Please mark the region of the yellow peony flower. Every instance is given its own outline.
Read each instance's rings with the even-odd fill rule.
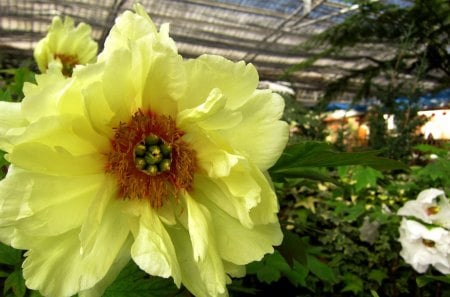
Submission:
[[[163,25],[159,32],[141,6],[136,5],[136,13],[126,11],[116,21],[95,64],[75,68],[72,77],[66,79],[60,72],[52,70],[38,76],[36,85],[28,84],[24,89],[26,96],[22,103],[0,103],[0,149],[7,151],[7,159],[11,164],[6,178],[0,182],[0,240],[16,248],[27,250],[22,270],[27,286],[49,296],[100,296],[130,259],[150,275],[173,278],[176,285],[184,284],[195,296],[225,296],[230,278],[245,275],[245,264],[260,259],[283,240],[277,216],[278,204],[266,170],[276,162],[288,140],[288,124],[279,120],[285,107],[282,98],[268,90],[257,90],[258,76],[255,68],[242,62],[234,63],[218,56],[205,55],[193,60],[183,60],[168,33],[168,25]]]
[[[56,63],[62,71],[65,76],[70,76],[75,66],[79,64],[85,64],[94,61],[97,53],[97,43],[91,38],[91,27],[85,23],[81,23],[75,28],[73,20],[69,17],[65,17],[64,22],[57,16],[53,18],[52,23],[46,36],[37,43],[34,52],[34,57],[39,68],[42,73],[46,72],[51,63]]]

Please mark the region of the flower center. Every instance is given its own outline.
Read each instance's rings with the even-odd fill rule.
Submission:
[[[115,176],[118,184],[119,194],[122,199],[147,199],[153,208],[160,208],[165,201],[171,197],[177,198],[177,194],[182,190],[191,190],[193,178],[197,168],[195,151],[182,139],[184,132],[176,127],[176,122],[169,117],[156,114],[150,111],[146,112],[139,110],[132,117],[130,121],[115,128],[115,134],[111,142],[111,149],[109,153],[105,171]]]
[[[54,58],[57,59],[59,59],[61,62],[63,67],[62,72],[64,76],[68,77],[72,76],[73,69],[79,62],[77,56],[73,55],[58,54],[54,54]]]
[[[439,214],[440,208],[437,206],[432,206],[428,208],[427,209],[426,211],[428,216],[437,214],[438,212]]]
[[[431,240],[427,239],[422,239],[422,243],[426,246],[431,248],[435,246],[435,242]]]
[[[147,175],[154,176],[170,170],[172,159],[172,146],[156,135],[154,134],[148,135],[142,140],[134,147],[134,160],[136,167]]]

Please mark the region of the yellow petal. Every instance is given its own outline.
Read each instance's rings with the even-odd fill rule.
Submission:
[[[168,230],[177,251],[177,258],[180,265],[183,284],[194,296],[200,297],[223,296],[228,296],[225,284],[226,282],[226,277],[221,258],[217,253],[213,239],[207,250],[204,260],[196,261],[194,258],[194,252],[192,248],[192,243],[188,232],[185,228],[167,227]]]
[[[191,239],[194,256],[194,261],[204,261],[208,248],[209,239],[208,237],[210,232],[209,230],[209,226],[211,223],[211,218],[207,209],[203,206],[199,204],[187,193],[185,193],[184,198],[186,202],[187,207],[188,221],[188,226],[189,234]]]
[[[199,167],[207,173],[211,177],[216,177],[227,176],[230,174],[230,170],[237,164],[242,157],[229,153],[222,148],[217,146],[208,139],[208,135],[200,131],[195,131],[185,135],[184,140],[190,144],[192,148],[196,151],[197,155],[196,155]]]
[[[82,274],[82,257],[79,251],[80,247],[78,237],[79,230],[75,229],[59,236],[53,237],[35,239],[32,243],[33,247],[25,253],[26,258],[22,266],[26,286],[31,289],[38,290],[45,296],[72,296],[81,290],[79,281]]]
[[[253,228],[253,222],[251,218],[248,209],[244,205],[244,201],[232,196],[229,191],[226,185],[222,181],[215,179],[211,179],[202,175],[198,175],[196,178],[194,188],[197,193],[202,193],[206,197],[217,205],[228,214],[233,217],[239,220],[241,224],[249,228]]]
[[[122,201],[113,200],[108,204],[101,217],[101,221],[96,224],[91,224],[89,217],[83,228],[90,229],[82,234],[91,240],[87,242],[82,242],[80,250],[82,254],[83,268],[83,274],[80,279],[80,284],[82,288],[89,288],[95,285],[98,281],[106,276],[117,257],[121,252],[123,245],[127,246],[129,256],[130,250],[130,245],[127,241],[130,231],[127,218],[122,211]],[[95,212],[91,207],[89,216],[96,216]],[[81,237],[80,233],[80,240],[84,240]],[[93,235],[89,236],[88,232]],[[100,209],[98,212],[102,212]]]
[[[153,51],[149,56],[148,47],[143,47],[139,51],[140,55],[134,55],[140,57],[140,61],[148,60],[148,68],[144,69],[145,73],[145,77],[142,83],[144,87],[142,91],[142,105],[145,109],[149,109],[160,114],[170,115],[175,118],[177,111],[177,106],[176,101],[183,92],[186,86],[186,82],[183,64],[182,63],[182,57],[170,51]]]
[[[245,265],[253,261],[258,261],[262,259],[265,254],[274,252],[273,245],[277,245],[281,244],[283,236],[278,222],[266,224],[256,224],[251,228],[244,226],[237,219],[232,217],[216,205],[210,201],[209,197],[203,194],[196,198],[209,209],[213,218],[214,234],[218,249],[221,257],[228,262],[240,265]]]
[[[121,122],[124,123],[128,121],[131,114],[136,111],[137,107],[136,100],[136,91],[133,87],[133,76],[131,72],[131,53],[126,50],[116,50],[106,63],[102,80],[103,84],[103,94],[111,111],[115,114],[113,125],[115,126]]]
[[[16,220],[30,216],[33,212],[29,205],[29,201],[33,185],[33,180],[25,180],[21,179],[21,173],[22,171],[14,166],[10,166],[6,177],[0,181],[0,226],[4,227],[7,226],[15,225]]]
[[[213,89],[206,99],[203,103],[193,108],[183,110],[178,114],[177,121],[178,126],[188,132],[194,131],[197,127],[207,131],[228,129],[237,125],[242,120],[242,116],[239,112],[235,112],[226,108],[227,101],[219,89]]]
[[[283,113],[284,107],[284,101],[280,96],[269,91],[259,91],[250,97],[238,110],[242,115],[242,120],[234,126],[220,131],[220,139],[226,139],[231,147],[249,159],[262,170],[266,170],[272,166],[278,159],[287,144],[289,134],[288,123],[279,120]]]
[[[149,41],[153,44],[157,44],[172,52],[176,52],[176,47],[174,42],[168,35],[168,25],[163,25],[159,34],[156,27],[142,6],[138,4],[133,6],[137,13],[133,13],[130,11],[126,11],[117,18],[105,42],[105,50],[99,55],[98,60],[101,61],[108,60],[111,54],[118,49],[127,47],[131,44],[136,43],[145,39]]]
[[[191,108],[200,104],[205,100],[214,88],[218,88],[224,95],[227,99],[227,107],[233,109],[245,103],[246,98],[250,96],[256,88],[258,84],[258,75],[255,68],[250,64],[246,64],[243,62],[234,63],[220,56],[207,55],[203,55],[196,59],[187,61],[186,66],[188,77],[188,87],[180,103],[180,110]]]
[[[53,115],[58,112],[57,106],[60,99],[64,94],[67,88],[69,88],[72,81],[70,80],[66,80],[64,76],[59,72],[48,72],[48,73],[36,76],[36,85],[28,83],[25,84],[23,89],[25,96],[22,102],[22,111],[24,116],[28,121],[32,122],[42,117]]]
[[[52,147],[60,147],[75,155],[87,154],[97,152],[104,152],[109,146],[109,140],[93,131],[84,117],[73,117],[68,115],[64,117],[51,116],[40,119],[28,125],[27,129],[20,135],[14,136],[10,136],[10,141],[15,145],[30,142],[37,142]]]
[[[74,177],[57,177],[31,173],[11,166],[10,170],[7,176],[0,184],[0,201],[1,205],[0,214],[0,225],[11,225],[20,231],[21,236],[54,236],[80,226],[89,209],[86,206],[90,204],[99,188],[103,179],[103,175]],[[27,249],[26,244],[20,248]],[[51,195],[49,195],[49,189],[51,189]]]
[[[93,129],[99,133],[111,139],[114,134],[111,122],[114,116],[114,112],[110,108],[106,99],[103,92],[103,86],[101,82],[97,82],[90,85],[85,89],[83,90],[84,100],[87,116],[87,117],[90,122]],[[100,114],[99,110],[103,111]]]
[[[9,162],[14,164],[17,166],[30,171],[31,172],[62,176],[72,176],[96,174],[105,171],[103,169],[105,162],[102,155],[97,153],[86,154],[77,156],[60,147],[52,147],[36,142],[28,142],[15,146],[12,152],[6,156]]]
[[[132,239],[130,235],[125,243],[122,247],[107,273],[101,280],[92,287],[86,290],[81,291],[78,293],[79,297],[98,297],[103,296],[105,291],[114,281],[122,270],[128,263],[131,258],[130,253],[132,243]]]
[[[181,282],[180,267],[176,257],[176,253],[174,247],[167,231],[154,210],[149,207],[147,207],[142,210],[140,221],[139,229],[131,250],[132,259],[141,269],[152,275],[163,277],[165,278],[172,277],[175,283],[179,286]]]
[[[23,116],[21,110],[21,105],[20,103],[0,101],[0,149],[5,151],[9,151],[11,147],[7,137],[5,137],[8,131],[8,130],[25,126],[27,122]]]

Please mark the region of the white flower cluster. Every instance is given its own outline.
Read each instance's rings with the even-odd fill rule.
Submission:
[[[443,191],[438,189],[431,188],[423,191],[419,194],[416,200],[407,202],[402,208],[400,208],[397,214],[403,217],[400,227],[400,240],[402,247],[400,254],[406,262],[413,266],[416,271],[423,274],[428,268],[430,264],[443,274],[450,274],[450,204]]]

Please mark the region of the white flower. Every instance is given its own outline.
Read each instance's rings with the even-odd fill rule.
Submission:
[[[400,228],[400,236],[399,240],[403,246],[400,254],[407,263],[413,266],[416,271],[423,274],[431,264],[433,266],[439,271],[444,274],[449,274],[450,272],[449,254],[450,250],[450,232],[443,228],[435,227],[430,229],[416,221],[403,218]]]
[[[430,188],[419,193],[417,199],[412,201],[408,201],[403,207],[398,210],[398,215],[405,216],[411,216],[416,218],[426,223],[439,225],[445,228],[450,228],[450,205],[443,191],[435,188]]]

